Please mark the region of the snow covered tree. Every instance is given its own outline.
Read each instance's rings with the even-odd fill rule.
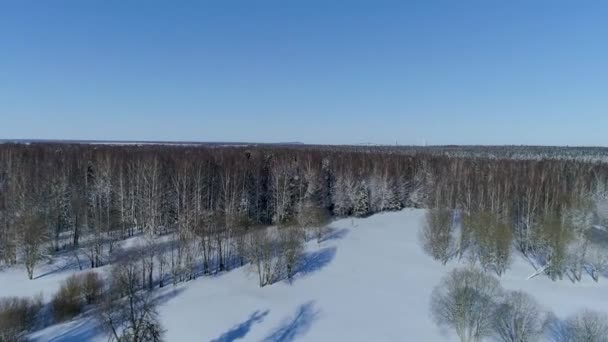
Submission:
[[[349,172],[345,173],[338,173],[336,181],[332,188],[332,201],[334,205],[333,211],[336,216],[350,216],[353,210],[355,194],[355,177]]]
[[[369,194],[369,190],[364,180],[359,186],[355,195],[353,210],[353,215],[357,217],[367,217],[370,213]]]
[[[393,211],[397,211],[402,209],[403,207],[397,191],[393,189],[389,189],[389,193],[387,194],[387,198],[388,202],[384,208],[384,210]]]
[[[429,163],[423,159],[418,167],[415,171],[412,181],[407,183],[407,190],[404,191],[408,194],[408,205],[406,206],[417,208],[423,208],[427,206],[438,207],[437,203],[433,204],[429,204],[429,194],[434,187],[436,180],[432,173]]]

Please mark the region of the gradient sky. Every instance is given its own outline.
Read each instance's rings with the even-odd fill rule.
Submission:
[[[608,145],[608,1],[481,0],[477,1],[303,1],[132,1],[128,0],[0,1],[0,138],[141,140],[238,141],[350,144],[363,143],[406,144],[484,144]]]

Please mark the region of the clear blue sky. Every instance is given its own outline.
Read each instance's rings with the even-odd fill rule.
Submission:
[[[297,142],[320,143],[449,144],[505,144],[608,145],[608,1],[479,0],[419,1],[415,2],[286,0],[278,1],[139,1],[121,0],[27,1],[0,1],[0,138],[31,138]]]

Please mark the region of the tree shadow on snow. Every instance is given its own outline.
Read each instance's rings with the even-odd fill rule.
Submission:
[[[178,295],[182,293],[186,289],[182,288],[175,288],[167,286],[165,289],[159,290],[158,289],[155,291],[162,291],[162,293],[158,294],[154,299],[154,303],[159,306],[164,304]]]
[[[304,335],[310,328],[313,322],[318,318],[319,310],[315,309],[314,301],[310,301],[300,306],[293,317],[284,319],[277,328],[273,330],[271,334],[264,339],[263,342],[289,342],[293,341],[298,337]]]
[[[72,321],[60,324],[61,333],[48,340],[50,342],[73,342],[88,341],[98,337],[105,336],[106,332],[99,323],[96,318],[96,313],[97,307],[91,307],[80,316]],[[184,291],[184,288],[172,289],[167,288],[166,290],[155,290],[162,291],[153,298],[154,303],[158,305],[162,305]],[[46,310],[46,318],[40,328],[51,326],[56,323],[52,321],[50,313],[50,304],[47,304]],[[47,341],[40,338],[32,338],[33,341]]]
[[[296,272],[296,278],[300,278],[311,274],[320,270],[329,264],[335,257],[338,248],[331,246],[333,247],[328,247],[318,250],[319,251],[308,252],[304,255],[301,263]]]
[[[339,229],[335,228],[331,228],[328,232],[323,238],[321,242],[323,242],[333,240],[339,240],[344,238],[349,232],[349,230],[345,228]]]
[[[228,331],[224,333],[216,339],[215,339],[210,342],[232,342],[245,337],[248,333],[253,325],[261,323],[263,321],[264,317],[268,315],[269,310],[263,311],[265,312],[256,311],[250,315],[250,317],[245,321],[235,326]]]
[[[60,260],[60,265],[47,264],[45,265],[43,273],[37,275],[32,279],[35,280],[55,274],[59,274],[65,272],[73,270],[80,270],[80,269],[76,260]]]
[[[553,314],[549,314],[545,322],[545,336],[546,340],[551,342],[572,341],[571,337],[569,333],[567,324],[565,321],[561,320]]]
[[[105,333],[92,316],[80,321],[67,329],[59,335],[55,336],[48,340],[50,342],[74,342],[87,341],[91,340],[96,337],[101,336]]]

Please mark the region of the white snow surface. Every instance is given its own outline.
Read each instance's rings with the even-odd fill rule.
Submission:
[[[286,281],[259,288],[256,275],[247,266],[218,275],[202,277],[175,287],[171,286],[156,291],[161,300],[159,310],[168,341],[366,341],[456,341],[455,335],[450,331],[442,331],[433,322],[429,314],[430,295],[434,287],[450,269],[460,266],[456,261],[444,266],[434,261],[423,252],[418,241],[418,232],[424,220],[424,209],[405,209],[399,212],[381,213],[365,219],[341,219],[332,223],[330,236],[319,245],[315,240],[308,242],[306,264],[291,284]],[[544,307],[562,318],[583,308],[608,311],[608,278],[595,283],[587,275],[581,282],[573,283],[566,279],[554,282],[544,276],[527,279],[535,270],[522,258],[516,255],[508,272],[499,279],[506,289],[522,290],[532,295]],[[46,265],[36,273],[41,277],[28,281],[24,269],[16,268],[0,271],[0,296],[28,296],[43,292],[47,301],[57,289],[61,280],[78,270]],[[90,311],[67,323],[53,325],[30,334],[33,341],[106,341],[107,337],[97,328]]]

